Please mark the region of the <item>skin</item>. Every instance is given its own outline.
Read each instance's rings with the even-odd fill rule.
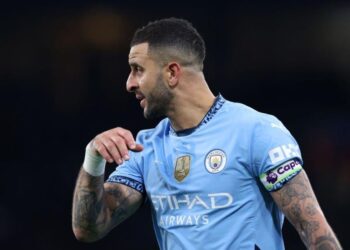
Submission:
[[[150,111],[157,104],[152,101],[152,92],[157,92],[156,87],[162,88],[163,92],[168,92],[172,99],[166,105],[166,109],[156,116],[166,115],[171,121],[172,125],[175,130],[182,130],[188,128],[194,127],[200,122],[214,102],[215,97],[210,90],[204,78],[203,72],[199,70],[197,66],[183,66],[176,61],[170,61],[163,66],[163,63],[159,63],[156,57],[148,53],[148,43],[142,43],[131,48],[129,56],[129,64],[131,67],[131,72],[127,81],[127,90],[136,94],[137,99],[145,97],[145,101],[141,101],[141,106],[144,110],[144,114],[147,119],[147,115]],[[158,100],[163,98],[161,96],[157,96]],[[162,104],[167,101],[163,100]],[[160,76],[162,80],[158,80]]]
[[[123,221],[136,211],[140,206],[142,202],[142,195],[137,191],[124,185],[118,184],[104,183],[103,175],[96,177],[90,175],[81,168],[74,193],[72,216],[72,223],[74,234],[78,240],[86,242],[94,242],[106,235],[110,230]]]
[[[308,178],[304,170],[290,181],[279,190],[271,193],[274,200],[298,232],[307,249],[332,250],[341,249],[341,246],[326,219],[319,205]]]
[[[131,47],[129,55],[129,63],[131,70],[126,85],[127,91],[133,93],[138,100],[146,118],[166,116],[170,119],[172,126],[176,131],[196,127],[210,108],[214,101],[215,97],[206,83],[203,73],[197,65],[182,65],[176,60],[165,63],[150,52],[147,42]],[[140,206],[143,200],[142,196],[138,191],[121,184],[104,183],[104,176],[91,176],[82,168],[78,177],[74,193],[72,217],[73,231],[78,240],[89,242],[98,240],[108,233],[113,228],[135,212]],[[271,193],[272,197],[296,229],[306,246],[310,249],[341,249],[340,245],[325,218],[317,201],[304,171],[294,178],[278,191]],[[129,130],[119,127],[104,132],[98,135],[90,142],[93,153],[101,156],[110,163],[115,162],[119,164],[129,159],[129,150],[139,152],[143,150],[143,146],[135,143],[135,139]]]

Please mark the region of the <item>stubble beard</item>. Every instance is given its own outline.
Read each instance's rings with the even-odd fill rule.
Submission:
[[[153,119],[160,118],[166,116],[169,110],[170,106],[170,104],[174,96],[166,87],[161,75],[159,75],[156,82],[155,86],[148,96],[147,99],[147,108],[144,109],[144,117],[147,119]]]

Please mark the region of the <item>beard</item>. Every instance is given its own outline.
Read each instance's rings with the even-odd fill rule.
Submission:
[[[147,119],[153,119],[162,117],[166,116],[167,112],[169,111],[170,105],[171,102],[174,96],[170,91],[166,88],[164,80],[163,81],[162,77],[160,73],[157,79],[155,86],[146,99],[147,101],[147,105],[144,110],[144,117]]]

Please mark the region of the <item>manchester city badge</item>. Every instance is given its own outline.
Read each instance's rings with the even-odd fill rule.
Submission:
[[[226,155],[223,151],[219,149],[215,149],[215,150],[210,151],[207,155],[205,159],[205,165],[208,172],[213,173],[217,173],[223,170],[226,164]]]
[[[177,158],[175,167],[174,176],[176,180],[180,182],[184,180],[185,177],[189,174],[190,168],[190,162],[191,160],[190,155],[186,155],[178,158]]]

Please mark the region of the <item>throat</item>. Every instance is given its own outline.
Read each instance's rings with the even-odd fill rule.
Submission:
[[[219,94],[214,100],[214,102],[210,106],[205,109],[187,110],[183,113],[177,116],[178,119],[173,119],[169,116],[171,122],[170,131],[178,136],[183,135],[187,135],[193,132],[203,125],[209,122],[215,115],[220,108],[221,108],[225,101],[225,99]]]

